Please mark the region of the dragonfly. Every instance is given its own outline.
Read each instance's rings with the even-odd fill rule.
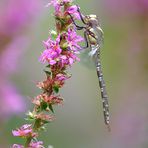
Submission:
[[[107,126],[110,132],[109,117],[109,108],[108,97],[105,82],[103,76],[102,68],[101,66],[100,53],[100,49],[104,40],[104,35],[103,31],[100,26],[99,21],[97,16],[93,14],[89,15],[83,15],[80,11],[79,5],[78,7],[77,5],[77,10],[80,16],[81,20],[84,25],[82,26],[77,25],[72,15],[69,14],[70,17],[73,23],[77,30],[84,30],[84,34],[85,44],[87,44],[83,47],[81,48],[85,49],[89,47],[90,47],[90,51],[89,54],[92,58],[93,57],[95,63],[97,74],[98,77],[101,94],[102,101],[103,107],[104,122]]]

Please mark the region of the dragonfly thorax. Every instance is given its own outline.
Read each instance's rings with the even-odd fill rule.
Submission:
[[[96,45],[98,42],[97,43],[98,37],[96,33],[96,30],[93,28],[89,27],[87,31],[89,43],[92,45]]]

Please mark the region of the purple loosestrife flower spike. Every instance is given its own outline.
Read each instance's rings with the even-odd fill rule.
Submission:
[[[65,83],[65,81],[71,77],[67,72],[67,68],[71,67],[76,61],[80,61],[77,55],[82,48],[77,44],[84,39],[77,34],[74,26],[69,15],[70,13],[75,19],[79,19],[79,15],[77,11],[76,5],[73,5],[72,0],[52,0],[47,6],[53,6],[55,10],[56,27],[56,31],[51,31],[49,36],[47,40],[43,42],[45,49],[42,53],[39,60],[43,63],[47,63],[46,70],[44,71],[46,75],[46,80],[37,83],[37,87],[43,91],[42,93],[33,98],[32,102],[34,105],[33,111],[28,113],[28,120],[32,120],[33,124],[26,124],[16,130],[13,130],[12,132],[14,136],[22,137],[26,139],[26,142],[24,146],[15,144],[14,143],[13,148],[44,148],[43,142],[35,140],[39,134],[40,129],[43,129],[45,125],[55,119],[54,114],[54,106],[63,104],[63,98],[58,94],[60,89]]]

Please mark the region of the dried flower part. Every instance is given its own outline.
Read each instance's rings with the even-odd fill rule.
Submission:
[[[48,80],[42,81],[44,82],[39,82],[37,85],[38,88],[48,91],[48,90],[52,89],[52,86],[54,82],[49,76],[47,79]]]
[[[46,122],[50,122],[54,120],[56,118],[54,116],[45,114],[44,113],[40,113],[40,114],[35,115],[35,117],[38,121],[39,120]]]
[[[49,105],[62,104],[63,100],[60,96],[56,96],[52,95],[48,96],[47,94],[42,94],[38,96],[33,100],[34,105],[35,104],[38,105],[38,106],[42,104],[42,102],[49,104]]]
[[[59,73],[58,74],[58,70],[57,70],[55,71],[54,72],[54,78],[53,78],[50,76],[47,77],[47,80],[43,81],[44,82],[39,82],[37,85],[37,87],[43,90],[48,93],[48,95],[52,94],[53,91],[55,91],[55,89],[59,89],[60,88],[64,85],[65,81],[66,80],[70,78],[70,75]],[[50,74],[50,73],[46,71],[46,73]]]
[[[54,112],[53,107],[53,105],[59,105],[63,104],[63,98],[61,98],[59,94],[58,96],[53,95],[49,95],[46,93],[42,93],[44,94],[39,95],[35,98],[34,98],[32,102],[34,102],[32,103],[36,105],[35,106],[34,111],[36,112],[45,111],[49,112],[50,111]],[[28,114],[30,119],[35,119],[34,113],[29,112],[29,114]]]

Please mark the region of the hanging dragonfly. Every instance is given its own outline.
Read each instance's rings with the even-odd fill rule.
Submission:
[[[109,120],[109,109],[108,96],[107,94],[105,82],[103,78],[103,75],[101,67],[100,56],[100,49],[103,42],[103,31],[100,26],[99,24],[98,17],[95,15],[83,15],[80,11],[79,5],[78,7],[77,5],[77,10],[80,16],[82,23],[83,21],[84,26],[81,26],[77,25],[73,17],[69,14],[73,23],[75,26],[77,30],[83,30],[84,28],[84,35],[85,43],[86,43],[85,47],[81,47],[83,48],[87,48],[90,47],[91,51],[89,53],[90,56],[92,56],[95,62],[96,69],[99,82],[100,89],[101,91],[101,95],[103,106],[104,121],[110,131]]]

